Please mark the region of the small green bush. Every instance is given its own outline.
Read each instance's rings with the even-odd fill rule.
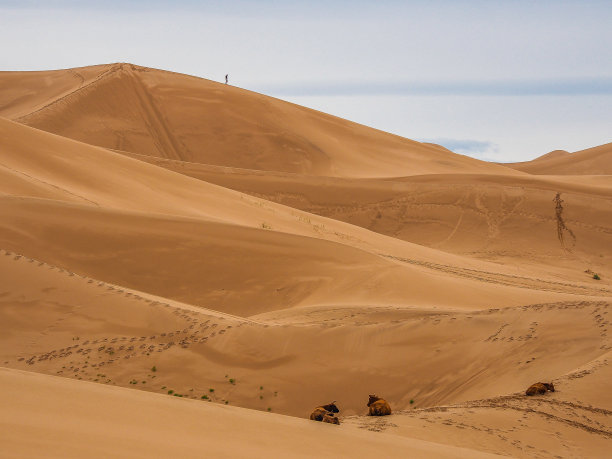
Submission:
[[[236,382],[237,381],[233,378],[230,378],[229,380],[230,384],[235,384]]]
[[[216,390],[214,388],[210,388],[209,391],[211,393],[212,393]]]
[[[600,280],[601,279],[599,275],[596,273],[594,274],[593,275],[593,279],[598,280]]]
[[[157,371],[156,366],[153,366],[151,369],[152,372],[156,372]]]
[[[410,399],[410,404],[414,404],[414,400],[412,399]]]
[[[172,389],[168,390],[167,394],[168,393],[169,394],[173,394],[174,392]]]
[[[201,399],[206,400],[208,399],[208,396],[207,395],[203,395],[202,394]]]

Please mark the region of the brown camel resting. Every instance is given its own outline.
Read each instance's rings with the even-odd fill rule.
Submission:
[[[526,395],[528,396],[532,396],[538,394],[544,394],[548,391],[555,392],[555,389],[553,383],[543,383],[539,382],[530,386],[526,391]]]
[[[311,413],[310,418],[311,420],[320,421],[324,421],[324,416],[329,415],[334,416],[334,413],[339,413],[339,410],[335,404],[335,401],[332,403],[318,407]],[[334,423],[340,423],[338,422],[331,422]],[[324,422],[330,422],[329,420]]]
[[[369,402],[366,404],[369,408],[369,416],[382,416],[391,414],[391,410],[390,406],[387,401],[375,395],[369,395]]]

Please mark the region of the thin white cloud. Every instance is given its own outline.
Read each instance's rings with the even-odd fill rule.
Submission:
[[[556,148],[571,150],[610,142],[612,59],[608,59],[612,45],[610,0],[516,0],[498,3],[487,0],[406,0],[356,1],[342,0],[225,0],[150,0],[0,0],[1,70],[39,70],[118,62],[127,62],[190,74],[219,81],[229,72],[231,84],[286,99],[411,138],[486,139],[498,145],[497,160],[528,159]]]
[[[310,96],[385,95],[489,95],[502,96],[575,95],[612,94],[612,75],[611,77],[528,79],[481,81],[401,81],[391,82],[369,81],[356,82],[352,81],[316,83],[306,82],[294,82],[287,84],[262,84],[252,88],[258,91],[279,96]]]

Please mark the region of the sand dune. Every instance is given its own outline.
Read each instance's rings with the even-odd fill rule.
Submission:
[[[497,456],[473,450],[395,436],[373,434],[366,431],[321,424],[293,418],[237,408],[174,399],[117,388],[111,388],[94,384],[67,382],[61,379],[4,369],[0,369],[0,383],[3,412],[7,417],[2,420],[3,449],[12,457],[134,457],[265,457],[274,456],[311,457],[315,450],[318,457],[341,457],[372,456],[428,458],[433,456],[443,458],[484,458]],[[48,414],[44,418],[39,415],[42,408]],[[26,397],[20,396],[25,392],[33,395]]]
[[[344,414],[364,414],[364,393],[383,392],[396,409],[411,409],[410,399],[417,400],[417,408],[461,402],[520,391],[529,381],[553,375],[563,392],[563,376],[609,352],[609,302],[598,298],[531,304],[515,308],[484,308],[468,310],[418,306],[351,305],[312,306],[272,311],[247,318],[222,313],[216,307],[195,307],[79,274],[11,252],[0,252],[4,284],[0,301],[2,322],[11,333],[3,335],[0,360],[4,365],[104,383],[164,393],[171,389],[192,399],[207,395],[217,401],[264,410],[269,406],[276,412],[305,417],[317,400],[338,399]]]
[[[40,129],[95,145],[154,156],[218,165],[331,176],[385,176],[448,172],[517,173],[513,169],[480,161],[353,123],[319,112],[241,89],[198,78],[127,64],[109,64],[103,70],[99,67],[50,72],[33,72],[23,79],[23,72],[0,72],[0,84],[10,86],[0,105],[0,115]],[[50,98],[43,110],[39,100],[28,97],[36,80]],[[74,85],[74,76],[83,74],[85,84]],[[66,94],[66,79],[72,82],[73,91]],[[91,72],[100,76],[96,79],[89,81]]]
[[[19,118],[23,116],[41,111],[79,89],[90,84],[95,81],[109,69],[107,65],[94,66],[56,71],[28,72],[0,72],[2,83],[0,87],[0,116],[10,118]]]
[[[401,178],[369,179],[327,178],[220,167],[134,155],[129,156],[193,177],[312,213],[339,220],[399,239],[442,250],[497,261],[504,260],[550,264],[551,260],[581,274],[587,269],[606,270],[612,261],[612,214],[608,211],[612,194],[611,176],[586,177],[582,176],[522,176],[458,174],[434,174]],[[558,192],[563,200],[562,218],[566,227],[558,237],[559,220],[554,199]]]
[[[8,180],[3,191],[10,195],[0,200],[5,218],[1,225],[0,238],[5,248],[100,279],[190,303],[205,304],[213,300],[219,310],[249,314],[302,304],[357,303],[456,306],[460,307],[485,305],[498,295],[500,286],[456,278],[456,273],[423,271],[401,260],[424,259],[439,265],[451,263],[488,272],[499,271],[498,267],[481,263],[470,266],[467,260],[376,234],[347,224],[301,212],[239,193],[97,148],[5,121],[0,126],[10,140],[1,158],[5,171],[22,180],[21,188],[11,188]],[[512,283],[502,282],[509,293],[498,305],[517,305],[524,301],[548,301],[552,298],[543,292],[529,292]],[[587,285],[574,289],[554,289],[557,293],[602,294]],[[91,163],[107,165],[103,169],[89,167]],[[449,289],[438,289],[442,281]],[[360,290],[359,285],[371,286]]]
[[[508,163],[503,165],[526,173],[540,175],[612,175],[612,143],[610,143],[569,154],[559,153],[555,151],[531,161],[516,163]]]
[[[0,73],[0,317],[0,382],[3,456],[109,457],[296,456],[479,457],[495,454],[522,457],[605,457],[612,444],[609,315],[612,309],[612,164],[609,145],[569,154],[553,152],[526,164],[496,165],[457,155],[438,145],[418,143],[259,94],[188,76],[123,63],[57,71]],[[335,399],[342,410],[340,427],[306,421],[313,407]],[[367,394],[383,395],[395,412],[386,418],[367,418]],[[532,382],[553,380],[558,391],[534,398],[522,395]]]

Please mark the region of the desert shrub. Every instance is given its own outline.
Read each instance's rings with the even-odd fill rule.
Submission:
[[[594,274],[593,275],[593,279],[598,280],[600,280],[601,279],[599,275],[596,273]]]

